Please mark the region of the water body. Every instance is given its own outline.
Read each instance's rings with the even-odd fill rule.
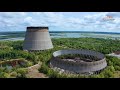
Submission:
[[[105,32],[89,32],[77,31],[71,32],[73,31],[50,31],[49,34],[50,32],[50,37],[53,38],[79,38],[83,37],[81,38],[86,37],[96,38],[100,38],[109,39],[107,38],[112,39],[119,39],[120,41],[120,33]],[[14,32],[16,31],[12,32],[0,32],[0,40],[4,41],[5,40],[13,40],[11,41],[20,40],[24,40],[25,36],[25,31],[20,31]]]

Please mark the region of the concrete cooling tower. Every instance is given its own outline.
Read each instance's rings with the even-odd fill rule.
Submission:
[[[49,34],[48,27],[27,27],[27,29],[25,37],[23,46],[23,50],[32,51],[38,50],[36,51],[40,50],[44,50],[53,48],[53,45]]]

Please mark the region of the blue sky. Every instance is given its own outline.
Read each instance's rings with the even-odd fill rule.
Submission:
[[[120,12],[0,12],[0,31],[25,31],[27,26],[48,26],[50,31],[91,31],[108,32],[120,32]],[[111,16],[111,18],[106,17],[108,16]]]

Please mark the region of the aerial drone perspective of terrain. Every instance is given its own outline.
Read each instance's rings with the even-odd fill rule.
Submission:
[[[119,27],[120,21],[120,12],[0,12],[0,78],[120,78],[120,25]]]

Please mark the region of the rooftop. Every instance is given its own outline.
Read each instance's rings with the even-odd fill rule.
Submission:
[[[42,27],[38,26],[40,27],[34,27],[36,26],[33,27],[32,25],[31,27],[27,27],[27,29],[48,29],[48,27],[46,27],[40,26]]]
[[[120,51],[115,51],[114,53],[118,55],[120,54]]]

